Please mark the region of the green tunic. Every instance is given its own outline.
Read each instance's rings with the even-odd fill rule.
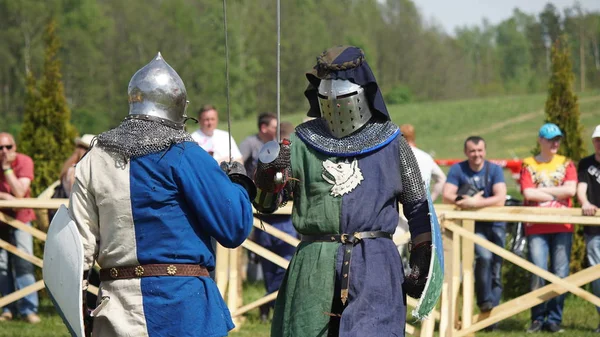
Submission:
[[[274,317],[271,333],[272,337],[311,336],[326,336],[330,317],[326,314],[331,312],[334,293],[336,255],[340,243],[320,242],[301,243],[292,259],[281,287],[275,309],[275,314],[284,317]],[[292,220],[297,231],[302,234],[312,235],[338,233],[342,199],[331,196],[329,192],[331,186],[321,177],[323,170],[321,163],[328,159],[334,159],[305,146],[307,145],[292,134],[291,144],[292,174],[301,186],[295,189],[294,204]],[[303,292],[288,291],[296,288]]]

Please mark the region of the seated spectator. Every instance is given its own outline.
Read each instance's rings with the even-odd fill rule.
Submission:
[[[572,197],[576,194],[577,174],[575,167],[572,161],[564,156],[557,154],[563,134],[557,125],[548,123],[540,127],[538,141],[541,150],[538,155],[524,159],[520,179],[521,191],[524,197],[526,206],[532,206],[552,208],[563,208],[572,207]],[[529,258],[535,265],[551,272],[562,278],[569,276],[569,267],[573,234],[573,224],[553,224],[527,223],[525,227],[525,233],[528,239]],[[545,329],[551,332],[563,332],[561,326],[565,295],[563,294],[533,307],[531,311],[531,324],[527,332],[538,332]],[[533,274],[531,281],[531,290],[539,289],[546,284],[545,279]],[[547,268],[549,259],[551,268]]]
[[[230,158],[229,147],[229,142],[231,139],[231,160],[243,163],[242,156],[234,139],[228,132],[217,128],[219,120],[218,117],[218,113],[215,107],[211,105],[204,105],[199,112],[198,117],[200,128],[191,134],[192,138],[219,163],[223,161],[229,162]]]
[[[17,152],[17,146],[13,136],[8,133],[0,133],[0,160],[3,172],[0,178],[0,200],[10,200],[30,197],[30,184],[34,177],[34,163],[30,157]],[[0,291],[4,297],[13,292],[27,287],[35,283],[34,266],[29,262],[13,254],[9,254],[5,249],[0,249]],[[16,307],[4,307],[0,317],[0,321],[12,320],[17,311],[26,322],[34,324],[41,321],[37,314],[38,308],[38,296],[36,291],[18,301]],[[0,237],[6,241],[16,246],[19,250],[29,254],[33,254],[33,239],[30,233],[15,229],[7,224],[0,223]],[[3,209],[2,212],[30,226],[35,217],[33,209]]]
[[[503,206],[506,198],[506,185],[501,167],[486,160],[486,144],[483,138],[476,136],[471,136],[464,141],[464,153],[468,160],[453,165],[450,169],[443,191],[443,198],[445,203],[453,204],[463,209],[473,209],[491,206]],[[501,274],[502,259],[488,250],[475,244],[475,289],[478,306],[482,312],[487,312],[500,303],[503,288]],[[475,234],[501,247],[505,246],[506,222],[486,222],[476,221],[475,226]],[[493,330],[496,325],[492,325],[488,330]]]

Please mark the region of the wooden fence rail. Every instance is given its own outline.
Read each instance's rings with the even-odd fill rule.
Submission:
[[[49,193],[42,193],[40,198],[35,198],[8,200],[0,200],[0,208],[29,208],[39,210],[56,209],[63,205],[68,204],[68,199],[42,199]],[[9,294],[4,294],[0,299],[0,307],[3,307],[20,299],[34,292],[40,291],[45,288],[43,280],[39,280],[34,284]],[[40,230],[30,226],[4,213],[0,212],[0,220],[16,229],[24,231],[30,234],[37,239],[45,242],[47,237],[46,233]],[[27,261],[40,268],[43,268],[43,260],[33,255],[23,251],[6,241],[0,239],[0,248]],[[94,286],[89,286],[88,291],[97,295],[99,289]]]
[[[456,337],[469,336],[495,323],[529,309],[534,306],[564,293],[570,292],[598,306],[600,299],[580,287],[600,277],[600,265],[588,268],[563,279],[500,247],[474,234],[474,221],[494,221],[548,223],[555,224],[570,223],[600,226],[600,216],[582,216],[579,208],[564,209],[525,207],[492,207],[469,211],[460,211],[449,205],[436,205],[436,211],[442,221],[441,225],[444,232],[445,266],[446,271],[444,289],[442,296],[441,319],[438,335]],[[478,244],[510,262],[550,282],[549,284],[539,289],[534,290],[499,305],[489,312],[473,315],[474,302],[473,283],[473,270],[474,244]],[[457,312],[461,280],[462,282],[462,316]],[[460,249],[462,243],[462,253]]]
[[[591,267],[563,279],[500,247],[474,234],[475,221],[497,221],[543,223],[573,223],[600,226],[600,216],[589,217],[581,215],[581,209],[574,208],[566,209],[547,209],[532,207],[492,207],[475,210],[463,211],[455,209],[453,205],[435,205],[436,211],[441,221],[444,242],[445,272],[440,311],[434,311],[429,318],[422,322],[419,329],[407,323],[406,332],[411,335],[434,336],[435,322],[439,321],[438,329],[439,335],[449,337],[472,336],[478,331],[559,295],[570,292],[596,305],[600,304],[600,299],[580,287],[596,279],[600,274],[600,266]],[[502,304],[488,312],[474,315],[474,274],[473,269],[475,244],[480,245],[508,261],[551,282],[543,288],[534,290]],[[277,293],[270,294],[244,306],[239,300],[242,295],[229,292],[229,296],[236,296],[239,307],[230,307],[234,319],[239,326],[239,317],[249,311],[276,298]],[[247,239],[241,246],[286,269],[289,263],[275,254]],[[298,246],[299,240],[267,224],[255,221],[254,226],[294,246]],[[291,204],[277,211],[278,214],[291,214]],[[408,305],[414,307],[417,303],[416,299],[408,298]],[[224,264],[217,267],[226,270],[232,270]],[[407,241],[408,237],[404,236],[400,243]],[[459,301],[462,288],[462,303]]]

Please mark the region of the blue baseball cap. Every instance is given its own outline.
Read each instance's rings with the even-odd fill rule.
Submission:
[[[556,137],[560,137],[564,136],[560,129],[556,124],[550,123],[546,123],[540,128],[539,133],[539,137],[541,137],[547,139],[552,139]]]

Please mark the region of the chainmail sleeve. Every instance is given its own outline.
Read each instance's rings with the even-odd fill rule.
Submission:
[[[399,144],[400,167],[402,186],[402,192],[398,195],[398,200],[403,206],[403,212],[408,221],[411,237],[414,238],[419,235],[431,231],[429,212],[429,207],[424,182],[423,182],[419,167],[413,152],[404,137],[398,137]]]

